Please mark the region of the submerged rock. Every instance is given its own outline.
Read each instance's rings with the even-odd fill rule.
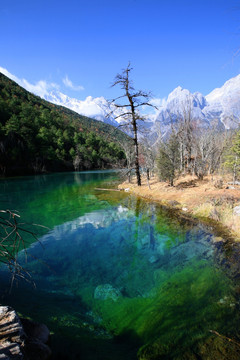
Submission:
[[[154,255],[153,255],[149,258],[149,262],[152,264],[158,262],[159,258],[158,256]]]
[[[46,344],[49,339],[50,334],[48,328],[43,324],[36,323],[26,319],[20,319],[14,310],[7,306],[0,306],[0,360],[25,360],[23,359],[31,360],[46,360],[50,358],[51,354],[51,350]]]
[[[112,300],[116,302],[118,299],[118,298],[122,296],[121,292],[110,284],[103,284],[98,286],[97,286],[94,292],[94,299],[103,300],[111,299]]]

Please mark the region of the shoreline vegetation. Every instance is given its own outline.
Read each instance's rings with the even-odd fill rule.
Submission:
[[[132,179],[131,183],[125,181],[118,185],[118,189],[126,191],[136,196],[138,196],[150,201],[158,202],[161,206],[166,206],[182,213],[182,215],[189,217],[193,220],[199,220],[208,225],[212,226],[218,234],[238,242],[240,241],[240,185],[232,185],[229,177],[217,176],[207,176],[201,181],[195,176],[190,175],[182,176],[175,181],[175,186],[171,186],[166,182],[160,181],[155,174],[148,182],[145,176],[142,177],[142,187],[137,186],[136,178]]]

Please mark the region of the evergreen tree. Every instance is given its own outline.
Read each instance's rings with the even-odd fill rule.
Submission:
[[[0,73],[0,175],[35,173],[50,171],[70,170],[77,169],[82,170],[86,169],[120,167],[124,166],[124,160],[125,156],[122,150],[121,143],[128,136],[119,130],[114,128],[114,135],[111,135],[113,127],[107,124],[79,115],[68,109],[54,105],[28,92]]]
[[[157,161],[158,174],[160,179],[161,180],[165,181],[169,181],[170,186],[174,186],[174,180],[176,177],[178,169],[179,171],[180,160],[179,141],[177,135],[173,131],[167,141],[161,143],[160,146],[159,151],[159,155]]]
[[[224,165],[232,172],[233,178],[233,183],[235,184],[238,175],[240,170],[240,131],[238,131],[232,141],[232,145],[226,152]]]

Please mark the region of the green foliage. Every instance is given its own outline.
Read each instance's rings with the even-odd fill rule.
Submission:
[[[173,186],[173,182],[176,176],[177,170],[179,167],[180,159],[179,146],[179,142],[177,137],[175,133],[173,132],[170,136],[168,140],[165,142],[160,144],[159,153],[158,160],[157,158],[157,163],[158,173],[160,180],[167,181],[169,181],[170,185]]]
[[[71,170],[75,167],[75,161],[77,156],[79,160],[77,168],[79,170],[99,168],[109,168],[123,165],[125,160],[125,155],[118,144],[129,138],[127,135],[109,125],[77,114],[69,109],[51,104],[28,92],[0,73],[0,174],[30,173],[35,172]]]
[[[233,181],[235,182],[239,173],[240,169],[240,131],[238,131],[233,139],[232,144],[232,146],[227,148],[225,152],[225,157],[224,166],[227,168],[232,172],[233,176]]]

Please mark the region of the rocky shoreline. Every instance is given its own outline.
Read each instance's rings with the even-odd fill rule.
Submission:
[[[0,360],[48,360],[51,355],[51,350],[48,345],[50,337],[50,333],[46,325],[37,323],[27,319],[20,318],[12,308],[7,306],[0,306]]]

